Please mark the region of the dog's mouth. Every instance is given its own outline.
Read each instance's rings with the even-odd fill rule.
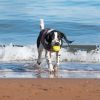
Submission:
[[[58,42],[54,42],[56,43],[52,43],[52,46],[60,46],[60,43]]]

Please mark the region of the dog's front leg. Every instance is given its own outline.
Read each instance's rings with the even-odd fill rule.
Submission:
[[[47,62],[50,73],[51,72],[55,71],[54,70],[51,59],[51,52],[46,50],[46,55],[45,55]]]
[[[56,64],[54,66],[54,71],[58,71],[57,70],[59,66],[60,56],[60,52],[56,52]]]
[[[59,66],[60,56],[60,52],[56,52],[56,65]]]

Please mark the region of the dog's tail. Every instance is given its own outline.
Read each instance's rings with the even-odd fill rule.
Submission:
[[[71,41],[66,38],[65,36],[64,38],[67,43],[69,47],[71,43],[75,41]]]
[[[61,32],[61,34],[63,38],[66,42],[68,45],[69,47],[71,43],[75,41],[72,41],[68,40],[64,33]]]
[[[40,29],[43,30],[44,28],[44,19],[40,19]]]

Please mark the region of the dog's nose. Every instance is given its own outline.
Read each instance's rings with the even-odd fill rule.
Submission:
[[[57,46],[61,44],[58,42],[55,43],[56,47]]]

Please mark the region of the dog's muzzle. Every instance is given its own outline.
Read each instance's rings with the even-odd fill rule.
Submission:
[[[60,46],[60,44],[61,43],[57,42],[56,41],[55,46]]]

